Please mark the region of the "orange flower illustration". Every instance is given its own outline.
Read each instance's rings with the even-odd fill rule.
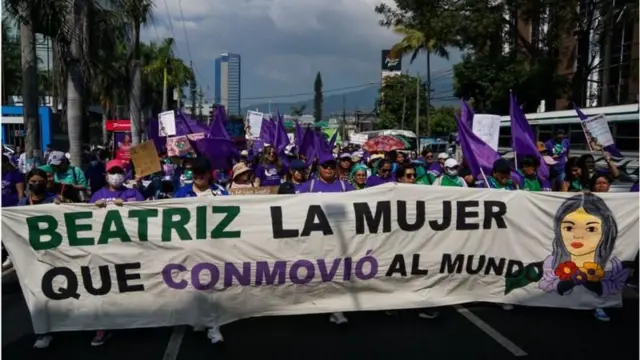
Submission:
[[[582,266],[578,269],[587,275],[587,280],[591,282],[595,282],[599,281],[604,275],[604,271],[600,265],[594,262],[584,262]]]

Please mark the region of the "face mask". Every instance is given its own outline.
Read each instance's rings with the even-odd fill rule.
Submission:
[[[111,185],[115,187],[120,187],[124,182],[124,175],[122,174],[107,174],[107,182]]]
[[[450,176],[457,176],[458,172],[458,170],[449,168],[446,168],[445,171],[446,174]]]
[[[91,166],[96,166],[98,162],[99,161],[93,160],[90,162]]]
[[[46,184],[44,183],[38,183],[36,184],[29,184],[29,190],[33,193],[39,195],[44,194],[46,191]]]

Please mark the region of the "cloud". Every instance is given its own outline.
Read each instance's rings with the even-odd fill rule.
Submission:
[[[380,51],[392,45],[399,39],[393,32],[378,25],[378,16],[373,10],[380,0],[168,0],[156,2],[153,24],[143,30],[143,40],[152,41],[171,36],[176,40],[179,56],[188,62],[191,56],[196,68],[202,86],[206,89],[207,97],[213,97],[214,71],[214,59],[222,52],[239,53],[242,58],[242,89],[243,105],[260,102],[272,95],[311,93],[316,72],[321,71],[325,89],[341,88],[378,81],[380,77]],[[452,65],[440,59],[434,59],[431,69],[442,69]],[[424,59],[418,58],[411,68],[424,71]],[[187,33],[190,47],[186,45],[184,27]],[[311,96],[291,97],[291,101]],[[454,52],[454,60],[460,56]]]

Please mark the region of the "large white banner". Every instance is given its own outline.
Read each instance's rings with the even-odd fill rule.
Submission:
[[[253,316],[432,307],[477,301],[581,309],[620,305],[623,286],[638,248],[638,201],[630,201],[629,194],[603,194],[511,192],[389,184],[361,191],[335,194],[268,195],[181,199],[131,203],[99,209],[89,204],[38,205],[6,209],[2,215],[2,239],[14,262],[36,333],[55,331],[130,328],[180,325],[218,325]]]

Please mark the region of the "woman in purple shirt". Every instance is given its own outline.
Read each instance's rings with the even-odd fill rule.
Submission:
[[[377,174],[369,177],[366,182],[366,187],[370,187],[379,185],[394,181],[394,179],[391,173],[392,165],[390,160],[386,159],[379,160],[377,167]]]
[[[8,156],[4,155],[2,157],[2,207],[16,206],[23,197],[24,195],[24,175],[17,170],[9,160]]]
[[[283,176],[286,174],[286,170],[278,158],[275,148],[270,146],[265,148],[263,160],[256,168],[254,173],[255,177],[254,184],[256,187],[261,186],[278,186],[281,184]]]
[[[318,179],[312,179],[300,185],[298,189],[298,193],[317,193],[340,192],[354,191],[353,186],[346,181],[337,178],[337,161],[329,154],[321,154],[318,160]],[[330,314],[330,321],[337,324],[343,324],[348,322],[348,320],[342,312]]]

